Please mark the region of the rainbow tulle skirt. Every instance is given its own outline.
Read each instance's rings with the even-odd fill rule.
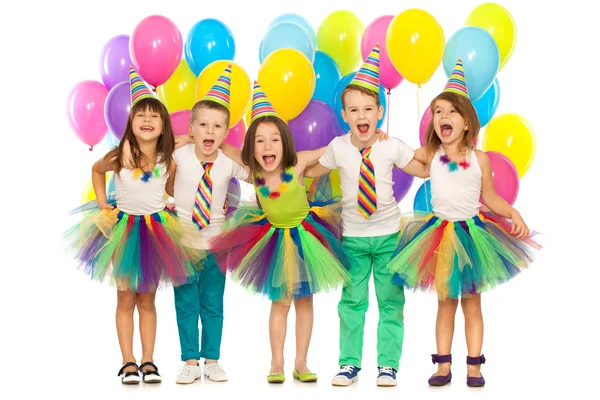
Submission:
[[[245,205],[240,207],[229,221],[223,234],[213,239],[210,246],[217,263],[223,272],[230,271],[232,279],[251,291],[265,296],[274,301],[287,302],[320,292],[332,290],[349,280],[348,269],[350,262],[341,244],[340,218],[341,206],[338,201],[331,200],[327,202],[312,202],[308,216],[298,226],[291,228],[278,228],[270,224],[261,208]]]
[[[80,268],[93,279],[103,282],[107,282],[121,290],[145,293],[154,291],[162,286],[176,286],[192,282],[198,275],[201,260],[206,257],[206,251],[184,247],[181,243],[181,238],[184,234],[184,228],[176,216],[166,209],[150,215],[130,215],[116,208],[112,210],[101,210],[96,207],[85,211],[82,220],[63,234],[63,240],[68,251],[77,261]]]
[[[440,300],[451,298],[455,299],[483,292],[508,281],[532,263],[534,251],[542,247],[530,238],[520,240],[510,234],[510,222],[491,213],[481,213],[465,221],[453,221],[443,220],[433,215],[415,214],[402,232],[394,257],[388,264],[394,283],[412,289],[435,290]]]

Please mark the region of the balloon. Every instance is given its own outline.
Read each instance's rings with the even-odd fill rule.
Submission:
[[[231,128],[240,121],[247,109],[250,103],[252,94],[252,88],[250,80],[245,70],[233,61],[223,60],[213,62],[203,69],[196,81],[196,100],[202,99],[224,71],[227,65],[231,64],[232,68],[231,83],[230,106],[230,121],[229,128]]]
[[[434,212],[431,204],[431,189],[430,182],[431,181],[427,180],[420,186],[415,196],[413,204],[413,208],[415,211]]]
[[[178,136],[185,135],[189,135],[189,126],[192,114],[190,110],[181,110],[170,114],[171,122],[172,127],[174,135]]]
[[[326,54],[320,51],[316,51],[313,67],[315,72],[316,82],[315,89],[312,98],[314,100],[319,100],[329,104],[332,108],[334,105],[335,88],[337,84],[341,79],[341,73],[339,68],[333,59]]]
[[[117,83],[129,80],[129,68],[131,64],[131,61],[129,53],[129,35],[119,35],[110,39],[104,46],[101,52],[99,63],[101,77],[105,87],[109,90],[113,88]]]
[[[128,81],[119,83],[110,90],[106,99],[104,110],[104,116],[107,126],[116,138],[120,141],[124,133],[129,116],[129,114],[131,107],[131,99],[130,82]]]
[[[316,78],[312,64],[305,55],[294,49],[279,49],[270,54],[261,64],[258,75],[258,81],[268,98],[279,115],[286,121],[297,117],[308,104],[314,92]]]
[[[503,114],[492,119],[486,128],[482,146],[484,151],[493,151],[501,153],[511,160],[518,172],[521,179],[531,166],[535,155],[536,145],[536,141],[533,129],[527,120],[521,116],[516,114]]]
[[[317,41],[316,34],[310,22],[305,18],[297,14],[289,13],[287,14],[283,14],[274,19],[269,25],[268,28],[269,29],[276,24],[282,22],[292,22],[297,24],[304,28],[308,32],[310,40],[314,49],[316,49],[317,45]]]
[[[492,36],[486,31],[477,27],[466,27],[460,29],[451,36],[447,43],[443,58],[443,64],[446,76],[449,76],[460,58],[464,69],[466,84],[471,101],[475,101],[481,97],[493,82],[497,74],[500,60],[499,55],[498,48]]]
[[[406,173],[401,169],[397,168],[392,169],[393,193],[396,202],[400,202],[406,195],[410,189],[412,185],[413,181],[413,176]]]
[[[177,68],[165,83],[157,88],[157,94],[159,99],[167,108],[171,112],[190,109],[193,107],[196,101],[195,94],[195,89],[196,77],[183,58]]]
[[[262,63],[267,56],[276,50],[284,48],[290,48],[298,50],[302,53],[309,59],[311,63],[314,61],[315,53],[315,48],[306,29],[299,25],[293,22],[281,22],[272,26],[265,35],[260,47],[260,62]]]
[[[443,31],[437,20],[429,13],[420,9],[409,9],[399,14],[390,22],[386,36],[386,45],[389,57],[398,72],[408,81],[421,85],[429,80],[438,67],[444,54],[444,46],[445,40]]]
[[[248,107],[248,109],[244,117],[244,120],[246,124],[246,126],[250,126],[251,123],[252,107]]]
[[[392,63],[389,57],[385,40],[388,27],[394,16],[390,15],[386,15],[377,18],[366,27],[361,42],[361,51],[363,60],[366,60],[373,47],[378,43],[380,44],[380,67],[379,76],[382,86],[389,90],[393,89],[401,83],[403,79]]]
[[[364,30],[363,24],[357,16],[349,11],[343,10],[339,10],[331,13],[324,19],[318,29],[317,36],[317,48],[332,57],[339,67],[342,75],[345,75],[355,70],[359,67],[362,60],[360,52],[360,44],[362,33]]]
[[[490,160],[494,185],[498,195],[511,205],[513,205],[517,197],[519,189],[519,174],[513,163],[505,156],[500,153],[491,151],[486,153]]]
[[[105,86],[99,82],[90,80],[78,82],[69,93],[67,100],[67,118],[72,129],[82,142],[90,146],[90,150],[106,136],[108,130],[104,116],[104,107],[108,92]]]
[[[188,34],[185,43],[184,51],[187,62],[192,72],[197,76],[210,64],[218,60],[233,60],[235,55],[235,42],[231,30],[222,22],[216,19],[204,19],[193,25]]]
[[[516,30],[516,24],[510,13],[503,6],[493,3],[485,3],[475,8],[469,15],[466,21],[466,25],[479,27],[487,31],[494,39],[498,47],[500,56],[500,63],[499,70],[501,70],[511,56],[516,44],[517,35]]]
[[[129,44],[129,49],[131,60],[138,73],[146,82],[155,87],[165,83],[178,66],[181,59],[183,46],[181,34],[176,25],[169,19],[163,16],[158,15],[154,15],[145,18],[137,24],[131,36]]]
[[[96,196],[91,179],[86,182],[86,184],[82,193],[81,202],[83,204],[97,199]],[[106,191],[107,197],[110,193],[115,191],[114,184],[115,186],[114,179],[114,173],[110,172],[105,174],[106,182],[106,187],[107,187]]]
[[[420,144],[423,148],[426,144],[426,138],[427,130],[431,121],[433,117],[430,106],[428,106],[423,115],[421,119],[419,130],[419,134]],[[477,147],[479,135],[473,139],[473,147]]]
[[[339,169],[336,169],[320,178],[315,179],[311,178],[304,178],[305,182],[305,187],[307,191],[309,202],[314,200],[313,196],[315,192],[318,183],[320,179],[326,179],[329,187],[331,187],[331,198],[342,197],[341,185],[341,181],[339,173]]]
[[[336,137],[339,130],[337,119],[333,109],[327,104],[318,100],[311,100],[307,107],[295,118],[290,120],[288,124],[294,138],[295,147],[295,151],[314,150],[326,146]]]
[[[500,88],[499,83],[497,77],[493,83],[483,95],[477,100],[472,103],[476,111],[482,127],[488,124],[488,123],[493,117],[498,107],[500,99]]]
[[[231,178],[228,184],[228,189],[226,197],[227,205],[227,210],[226,215],[228,216],[234,212],[238,208],[241,191],[239,180],[235,178]]]
[[[244,140],[246,131],[246,127],[242,118],[235,126],[230,129],[224,142],[239,149],[241,149],[243,145]]]
[[[334,110],[338,119],[339,124],[343,133],[346,133],[350,131],[349,125],[343,120],[342,113],[342,108],[343,110],[341,95],[344,89],[352,80],[357,73],[353,72],[343,77],[336,87],[336,93],[334,99]],[[387,114],[387,100],[385,95],[385,91],[383,87],[380,82],[379,91],[380,103],[384,108],[384,112],[382,118],[378,121],[377,126],[379,129],[382,126]]]
[[[110,150],[114,149],[114,148],[119,146],[120,140],[116,138],[114,134],[110,133],[106,135],[106,139],[107,145],[109,149]]]

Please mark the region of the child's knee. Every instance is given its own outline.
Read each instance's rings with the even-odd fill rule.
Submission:
[[[154,296],[139,296],[137,302],[137,307],[139,311],[154,312],[155,310],[155,305]]]

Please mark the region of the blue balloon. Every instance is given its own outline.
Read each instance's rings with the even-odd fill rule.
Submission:
[[[110,174],[110,177],[107,183],[106,188],[107,195],[109,195],[116,192],[115,180],[115,176],[114,172]]]
[[[231,31],[225,24],[218,20],[214,19],[204,19],[193,25],[188,34],[184,46],[184,52],[185,58],[190,68],[195,75],[199,76],[203,69],[212,62],[219,60],[233,60],[235,53],[235,42]]]
[[[305,18],[297,14],[291,13],[283,14],[274,19],[268,26],[267,30],[276,24],[282,22],[292,22],[297,24],[303,27],[308,32],[312,45],[316,50],[317,45],[317,41],[316,34],[310,22]]]
[[[499,70],[500,58],[498,47],[492,36],[485,29],[470,26],[462,28],[451,36],[446,45],[443,58],[443,64],[446,75],[449,77],[459,58],[462,60],[467,87],[471,101],[476,101],[483,95],[493,82]]]
[[[293,22],[281,22],[272,26],[267,32],[264,37],[259,50],[259,56],[261,64],[267,56],[278,49],[287,48],[295,49],[307,56],[311,63],[314,61],[315,53],[315,47],[311,41],[308,33],[305,28],[298,24]]]
[[[413,208],[415,211],[432,212],[433,210],[431,203],[431,189],[430,182],[431,181],[427,180],[420,186],[416,194],[414,199]]]
[[[499,83],[497,77],[493,83],[487,91],[477,100],[472,103],[476,111],[482,127],[488,124],[489,122],[494,116],[498,107],[500,99],[500,88]]]
[[[315,88],[312,99],[322,101],[334,108],[334,99],[336,92],[336,86],[341,79],[342,76],[339,67],[332,57],[321,51],[316,51],[313,67],[315,72],[316,80]]]
[[[348,124],[343,120],[342,113],[342,109],[343,109],[341,96],[343,91],[347,85],[349,85],[352,80],[356,74],[356,72],[352,72],[341,79],[336,86],[335,90],[334,103],[333,109],[334,109],[342,130],[341,134],[349,132],[350,128]],[[377,128],[381,128],[386,117],[387,111],[387,100],[385,94],[385,90],[381,84],[379,84],[379,90],[380,104],[384,107],[384,112],[382,117],[377,124]]]
[[[111,131],[110,133],[106,135],[106,139],[109,150],[113,150],[112,149],[119,146],[119,139],[115,137],[115,136]]]

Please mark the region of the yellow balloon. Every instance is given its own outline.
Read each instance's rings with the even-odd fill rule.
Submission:
[[[196,83],[196,100],[201,100],[215,83],[219,77],[224,71],[227,65],[231,64],[232,68],[230,98],[230,120],[229,129],[241,120],[249,105],[251,100],[252,88],[248,75],[243,68],[233,61],[225,60],[219,60],[213,62],[204,68],[198,77]]]
[[[331,188],[332,197],[342,197],[340,174],[339,176],[339,171],[340,170],[336,169],[331,171],[327,178],[329,181],[328,183]],[[318,179],[308,178],[304,178],[305,182],[305,186],[309,200],[313,202]]]
[[[493,3],[485,3],[475,8],[469,15],[466,21],[466,26],[474,26],[479,27],[487,31],[495,40],[499,50],[500,56],[500,64],[499,69],[502,69],[511,56],[516,44],[517,35],[516,30],[516,24],[510,13],[503,6]]]
[[[331,13],[324,19],[318,29],[317,36],[317,48],[332,57],[335,61],[340,69],[342,77],[356,70],[362,62],[361,47],[361,41],[364,27],[361,21],[354,13],[344,10],[339,10]]]
[[[165,83],[157,87],[157,92],[159,100],[165,105],[170,113],[181,110],[188,110],[192,108],[196,101],[195,90],[196,77],[189,67],[186,61],[182,58],[177,68]]]
[[[249,127],[251,122],[252,108],[253,107],[248,107],[248,109],[245,115],[244,120],[245,118],[246,127]]]
[[[437,20],[429,13],[420,9],[409,9],[397,15],[389,24],[386,36],[386,43],[388,54],[393,65],[402,76],[409,81],[420,85],[428,81],[432,76],[442,61],[445,45],[444,32]]]
[[[299,115],[309,103],[313,94],[316,82],[315,73],[311,62],[305,55],[297,50],[289,48],[283,48],[273,52],[266,57],[260,67],[258,74],[258,81],[273,106],[282,119],[289,120]]]
[[[82,193],[81,201],[83,205],[84,204],[91,201],[96,200],[96,196],[92,183],[91,179],[87,181],[87,182]],[[108,173],[104,176],[106,176],[106,183],[108,186],[108,183],[112,174],[113,173]]]
[[[533,129],[527,120],[521,116],[516,114],[505,114],[494,117],[487,125],[483,139],[482,148],[485,151],[493,151],[501,153],[510,159],[517,169],[520,178],[522,178],[531,166],[536,152],[536,139]]]

